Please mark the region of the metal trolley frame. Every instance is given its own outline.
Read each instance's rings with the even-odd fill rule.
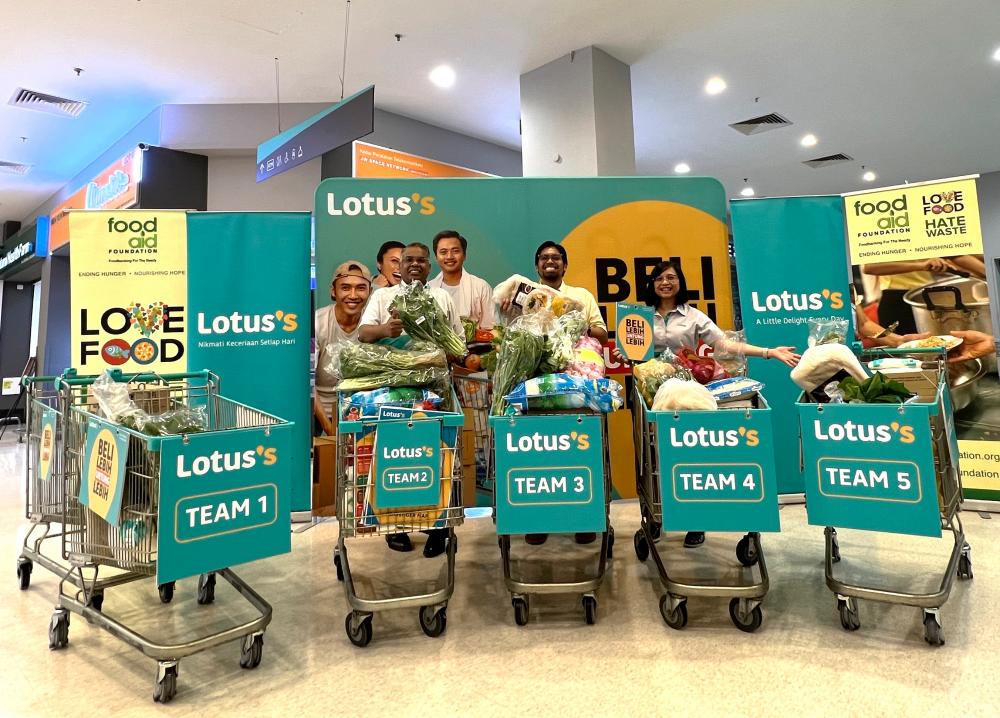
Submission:
[[[943,646],[945,641],[940,618],[940,608],[947,602],[956,576],[960,579],[969,580],[973,578],[971,547],[967,542],[959,513],[962,501],[962,488],[957,456],[953,456],[947,429],[951,403],[944,401],[943,392],[949,391],[947,377],[948,370],[945,353],[933,351],[937,380],[937,399],[940,410],[930,418],[932,439],[934,444],[934,466],[938,485],[941,529],[952,533],[953,545],[944,573],[936,590],[925,593],[913,593],[850,583],[834,577],[834,565],[842,560],[836,528],[829,526],[824,528],[825,546],[825,580],[828,587],[836,596],[839,616],[844,630],[855,631],[860,628],[860,612],[858,600],[862,599],[922,609],[925,642],[932,646]],[[861,361],[888,356],[910,356],[926,361],[928,352],[889,351],[876,349],[862,352],[860,356]]]
[[[596,594],[604,579],[608,562],[613,556],[614,530],[610,522],[610,505],[612,490],[612,482],[607,424],[607,415],[595,414],[601,418],[601,435],[604,470],[605,522],[606,530],[601,533],[601,539],[598,566],[595,574],[577,581],[564,582],[532,582],[513,574],[511,556],[511,535],[499,535],[498,541],[501,554],[505,585],[510,594],[515,622],[520,627],[528,624],[530,610],[530,594],[582,594],[581,600],[586,623],[590,625],[596,622],[598,604]],[[526,411],[525,416],[581,414],[579,410]],[[492,430],[490,434],[491,456],[495,448],[495,439]],[[496,493],[494,492],[493,515],[496,522]]]
[[[365,647],[372,641],[374,612],[417,607],[421,630],[429,637],[437,637],[444,633],[447,623],[447,604],[454,592],[457,543],[455,528],[463,523],[461,437],[464,415],[458,412],[447,416],[393,420],[362,419],[355,421],[341,419],[338,423],[337,450],[337,496],[339,535],[333,558],[338,580],[343,582],[347,600],[352,610],[345,618],[345,632],[354,646]],[[450,454],[451,472],[442,471],[440,481],[451,481],[447,501],[439,507],[382,511],[376,516],[367,512],[367,492],[370,486],[371,451],[375,444],[379,424],[385,421],[407,422],[432,420],[443,429],[455,429],[455,441],[441,448],[442,467]],[[381,598],[360,596],[356,589],[348,552],[348,539],[433,530],[447,531],[446,553],[447,571],[444,583],[429,592]],[[454,391],[451,398],[453,406],[459,407]],[[340,407],[345,405],[345,395],[341,395]]]
[[[165,703],[175,697],[180,659],[232,641],[241,640],[240,666],[246,669],[257,668],[262,658],[264,632],[272,617],[272,606],[229,568],[201,575],[198,582],[198,605],[214,603],[217,576],[225,580],[259,612],[258,617],[208,635],[178,643],[159,643],[103,612],[104,589],[113,584],[98,577],[102,567],[120,570],[113,585],[155,577],[156,567],[156,527],[158,522],[160,462],[158,438],[123,427],[130,439],[123,491],[121,516],[147,528],[129,541],[77,499],[82,473],[87,429],[89,388],[96,377],[78,377],[71,373],[55,382],[63,399],[63,464],[67,487],[77,489],[66,493],[65,517],[79,516],[77,523],[63,533],[63,557],[70,562],[60,579],[58,601],[49,625],[49,649],[57,650],[67,647],[70,613],[75,613],[158,662],[153,695],[154,701]],[[148,393],[146,398],[135,402],[146,411],[162,405],[165,393],[170,407],[207,406],[211,419],[209,431],[276,426],[285,422],[281,419],[218,395],[218,377],[209,371],[181,374],[113,374],[118,381],[129,383],[130,389]],[[170,603],[174,593],[174,581],[157,586],[161,603]],[[64,588],[68,582],[78,589],[70,594]]]
[[[656,426],[649,418],[645,402],[637,387],[633,387],[632,408],[636,463],[637,489],[641,513],[641,526],[634,536],[634,549],[639,560],[644,561],[652,555],[665,592],[660,598],[659,605],[662,618],[669,627],[680,630],[688,623],[687,599],[691,597],[730,598],[729,613],[734,626],[745,632],[754,632],[761,626],[763,619],[761,604],[769,589],[769,577],[758,532],[749,532],[738,541],[735,552],[737,560],[745,568],[758,567],[758,578],[752,582],[737,585],[683,582],[671,577],[663,556],[657,546],[663,521],[660,479],[662,458],[657,455]],[[740,409],[728,409],[735,412]]]
[[[492,495],[494,490],[493,459],[490,442],[489,413],[492,400],[492,382],[487,378],[453,373],[453,380],[456,392],[463,409],[471,412],[475,445],[475,484],[477,490]],[[473,505],[475,497],[465,497]]]

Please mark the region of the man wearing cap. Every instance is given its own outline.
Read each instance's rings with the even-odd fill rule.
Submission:
[[[432,245],[436,259],[442,271],[433,279],[428,282],[428,286],[444,290],[450,295],[459,316],[473,319],[479,328],[492,329],[495,322],[495,313],[492,289],[486,281],[470,273],[464,269],[468,243],[465,237],[455,230],[443,230],[435,235]]]
[[[358,341],[360,321],[370,295],[372,278],[368,269],[360,261],[350,260],[336,267],[331,283],[330,296],[333,303],[315,311],[315,328],[317,351],[316,378],[316,388],[314,400],[314,415],[326,434],[330,436],[335,436],[337,386],[339,379],[331,365],[331,347],[337,343]]]

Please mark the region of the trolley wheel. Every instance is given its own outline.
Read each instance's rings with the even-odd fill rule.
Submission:
[[[651,538],[655,541],[659,539],[661,534],[661,524],[652,521],[649,523]]]
[[[608,529],[609,536],[608,539],[608,543],[607,558],[613,558],[613,549],[615,541],[615,533],[613,527],[609,526]]]
[[[930,612],[924,611],[923,617],[924,631],[924,639],[930,645],[936,647],[943,646],[945,641],[942,628],[937,615]]]
[[[199,605],[207,605],[213,603],[215,599],[215,594],[216,578],[215,573],[207,573],[199,576],[197,601]]]
[[[240,664],[241,668],[248,669],[253,669],[259,666],[262,658],[263,644],[263,633],[258,633],[245,636],[241,649]]]
[[[33,567],[33,563],[29,558],[19,557],[17,561],[17,577],[19,581],[20,590],[27,590],[30,584],[30,580]]]
[[[49,646],[50,650],[57,650],[65,648],[68,644],[68,633],[70,621],[68,610],[61,608],[56,608],[50,621],[49,632]]]
[[[860,627],[859,609],[855,598],[845,600],[838,598],[838,607],[841,623],[844,629],[848,631],[857,631]]]
[[[175,582],[172,581],[167,583],[158,585],[158,590],[160,601],[165,604],[169,603],[173,600],[175,586]]]
[[[971,580],[974,576],[972,568],[971,557],[971,547],[966,543],[962,548],[962,552],[959,559],[957,574],[958,578],[964,580]]]
[[[634,534],[634,547],[637,558],[642,562],[646,561],[649,557],[650,547],[643,531],[640,529]]]
[[[676,630],[681,630],[687,625],[688,619],[688,612],[686,606],[686,601],[682,601],[674,610],[670,610],[670,602],[668,596],[665,594],[660,597],[660,611],[664,621],[670,627]]]
[[[841,561],[841,556],[838,537],[835,530],[832,530],[831,543],[831,555],[832,563],[837,563]]]
[[[87,602],[88,606],[99,612],[102,611],[104,596],[103,591],[96,591],[91,594],[90,598]]]
[[[163,675],[160,677],[158,668],[158,674],[156,682],[154,686],[153,698],[155,702],[162,703],[168,703],[175,697],[177,688],[177,680],[178,672],[176,663],[163,669]]]
[[[596,623],[597,611],[597,601],[594,596],[586,595],[582,597],[582,601],[585,617],[585,621],[587,625],[592,625]]]
[[[433,606],[422,606],[419,611],[419,620],[421,628],[426,635],[433,638],[438,637],[444,633],[447,624],[446,613],[446,606],[435,611]]]
[[[344,574],[341,557],[339,553],[335,553],[334,558],[334,563],[336,570],[337,581],[344,581]]]
[[[515,623],[519,626],[523,626],[527,625],[529,617],[529,608],[527,599],[522,597],[512,598],[512,604],[514,611],[514,617]]]
[[[748,633],[752,633],[759,629],[762,624],[763,618],[762,610],[759,604],[751,611],[745,617],[741,617],[739,612],[740,602],[740,598],[734,598],[730,601],[729,608],[729,614],[734,625],[740,630]]]
[[[747,534],[737,543],[736,550],[736,556],[738,560],[743,566],[748,567],[755,565],[758,561],[759,557],[757,553],[755,544],[753,540],[752,534]]]
[[[359,612],[352,612],[346,616],[345,625],[346,632],[352,644],[358,647],[365,647],[371,642],[373,634],[371,614],[366,615]]]

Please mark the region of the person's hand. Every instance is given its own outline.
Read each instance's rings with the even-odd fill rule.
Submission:
[[[616,342],[611,348],[610,353],[610,358],[614,361],[621,365],[625,365],[629,363],[627,359],[622,355]]]
[[[781,346],[779,347],[771,348],[768,353],[769,358],[772,357],[777,359],[788,366],[794,368],[798,363],[802,356],[794,351],[794,347],[788,346]]]
[[[400,336],[403,332],[403,323],[396,317],[391,317],[388,322],[383,325],[383,331],[386,338],[395,338]]]
[[[973,330],[950,331],[951,335],[963,339],[963,344],[956,348],[955,352],[949,355],[948,361],[953,364],[986,356],[995,352],[996,348],[994,337],[986,333]]]
[[[890,334],[882,338],[881,341],[885,342],[885,346],[893,348],[897,348],[901,345],[907,342],[925,339],[930,337],[930,333],[928,331],[923,333],[915,333],[902,335],[894,334]]]
[[[512,301],[510,297],[502,299],[504,300],[499,305],[502,313],[506,314],[511,309]]]
[[[926,271],[937,273],[943,273],[948,272],[950,268],[948,262],[940,258],[933,258],[925,260],[924,264]]]

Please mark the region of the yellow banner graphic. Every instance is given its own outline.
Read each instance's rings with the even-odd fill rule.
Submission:
[[[118,368],[126,372],[178,372],[186,369],[187,251],[187,220],[185,211],[74,211],[69,213],[69,230],[72,248],[71,271],[71,366],[82,374],[98,374],[109,368]]]

